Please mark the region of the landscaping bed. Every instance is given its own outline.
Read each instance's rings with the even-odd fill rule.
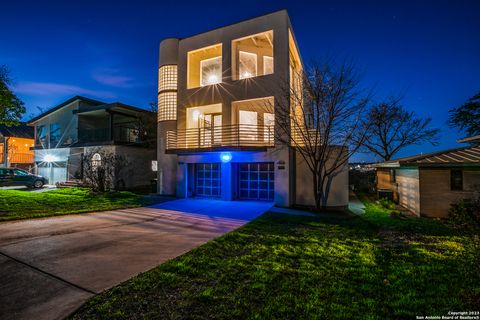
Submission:
[[[365,199],[366,211],[362,217],[331,215],[326,214],[315,217],[297,216],[275,213],[267,213],[243,227],[159,266],[91,299],[71,318],[76,319],[326,319],[413,319],[417,316],[445,315],[450,311],[478,310],[480,303],[480,241],[477,233],[450,228],[442,222],[418,218],[391,218],[389,210]]]
[[[128,192],[115,192],[99,194],[91,192],[91,190],[86,188],[68,188],[64,189],[59,189],[43,192],[31,192],[19,190],[0,190],[0,221],[34,218],[88,212],[134,207],[138,207],[147,204],[143,196]]]

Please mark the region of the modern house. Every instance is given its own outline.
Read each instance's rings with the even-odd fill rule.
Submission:
[[[27,170],[32,170],[34,163],[34,153],[30,149],[34,144],[34,129],[24,124],[21,125],[13,126],[0,125],[0,166],[7,167],[15,167]]]
[[[155,178],[156,174],[152,169],[152,161],[156,161],[156,136],[155,113],[120,103],[107,103],[79,96],[75,96],[30,120],[29,125],[35,128],[34,158],[37,173],[49,179],[50,183],[55,183],[83,179],[84,155],[93,154],[92,161],[102,161],[100,154],[111,154],[120,155],[125,158],[128,165],[124,168],[118,168],[119,176],[115,178],[121,187],[130,188],[149,185],[151,179]]]
[[[164,39],[160,44],[158,94],[158,167],[159,193],[185,197],[211,197],[226,200],[266,200],[285,207],[296,205],[312,206],[314,202],[311,174],[303,160],[293,147],[280,143],[278,136],[280,132],[275,120],[281,113],[277,108],[279,100],[289,107],[289,100],[285,92],[285,87],[293,86],[294,77],[304,68],[293,30],[286,9],[182,39],[174,38]],[[329,207],[346,207],[348,203],[348,172],[346,164],[344,170],[335,178],[328,202]]]
[[[377,188],[393,191],[395,199],[403,206],[418,216],[437,217],[446,218],[451,204],[461,199],[473,198],[480,189],[480,145],[475,144],[470,146],[398,159],[377,164]]]

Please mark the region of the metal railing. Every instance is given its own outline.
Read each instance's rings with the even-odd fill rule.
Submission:
[[[26,163],[26,164],[35,162],[34,161],[34,156],[33,152],[31,153],[26,153],[11,152],[8,156],[8,162],[11,163]],[[1,154],[0,155],[0,164],[4,163],[4,157],[3,153]]]
[[[219,126],[187,129],[172,131],[167,131],[166,142],[166,150],[185,149],[196,149],[222,147],[274,147],[274,126],[262,126],[242,124],[235,124],[237,125]]]

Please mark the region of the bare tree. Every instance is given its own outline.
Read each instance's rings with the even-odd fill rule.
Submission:
[[[357,151],[368,129],[361,126],[360,121],[369,102],[370,94],[364,90],[360,88],[359,78],[352,64],[345,62],[337,65],[333,60],[321,64],[317,63],[312,64],[307,71],[299,70],[291,70],[290,85],[283,90],[287,95],[286,99],[276,101],[276,121],[278,140],[294,149],[305,161],[312,174],[314,196],[316,209],[323,209],[327,207],[331,186],[335,177],[343,171],[351,155]]]
[[[83,176],[83,184],[92,188],[93,191],[102,192],[117,190],[123,188],[125,184],[121,177],[124,170],[129,164],[129,163],[124,156],[100,149],[95,149],[90,151],[82,156]]]
[[[150,113],[143,113],[139,114],[137,120],[136,118],[135,127],[138,131],[138,139],[151,148],[156,148],[157,144],[157,121],[156,116],[158,108],[156,102],[152,102],[148,104]]]
[[[390,160],[393,156],[406,147],[412,145],[418,145],[426,143],[430,143],[434,145],[438,144],[439,135],[440,129],[430,127],[431,122],[431,118],[420,118],[414,112],[406,110],[401,103],[401,98],[391,97],[385,101],[374,105],[370,109],[368,115],[362,122],[363,126],[370,126],[369,133],[364,140],[362,144],[365,149],[379,156],[386,161]]]

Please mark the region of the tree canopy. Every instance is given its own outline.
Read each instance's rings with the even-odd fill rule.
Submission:
[[[410,145],[418,145],[426,143],[437,144],[440,130],[436,128],[431,128],[431,118],[423,118],[419,117],[412,111],[407,111],[400,102],[400,99],[392,97],[382,102],[373,105],[368,112],[368,116],[363,119],[363,127],[369,127],[369,132],[362,143],[364,148],[373,153],[381,157],[383,160],[388,161],[401,150]]]
[[[0,124],[9,126],[16,125],[19,123],[22,116],[26,110],[22,101],[13,93],[9,87],[11,83],[10,73],[6,66],[0,64]]]
[[[462,105],[449,111],[450,115],[447,123],[450,127],[457,128],[463,131],[465,131],[468,136],[473,136],[480,135],[480,92],[469,99]]]

